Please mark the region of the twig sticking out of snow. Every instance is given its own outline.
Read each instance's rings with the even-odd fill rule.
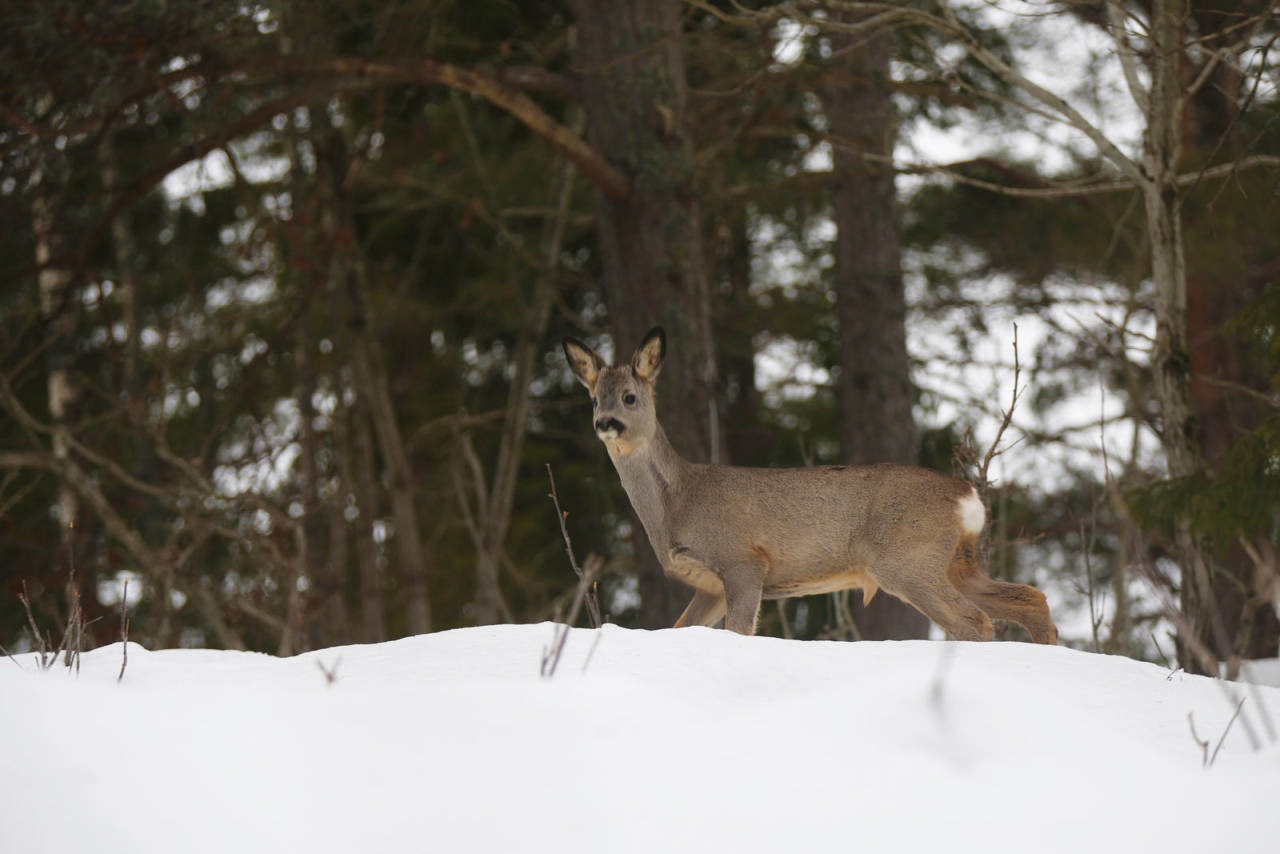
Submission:
[[[118,684],[122,681],[127,665],[127,656],[129,625],[127,605],[128,583],[127,576],[123,582],[121,598],[121,618],[120,631],[122,643],[122,664],[117,679]]]
[[[1242,696],[1237,704],[1233,713],[1222,733],[1209,759],[1209,766],[1213,765],[1229,731],[1239,715],[1247,697]]]
[[[1209,753],[1208,755],[1209,744],[1208,740],[1202,739],[1198,736],[1194,723],[1193,712],[1189,711],[1187,716],[1191,735],[1196,744],[1201,748],[1202,754],[1202,767],[1207,767],[1209,763]]]
[[[317,658],[315,663],[324,676],[326,685],[331,687],[337,683],[338,679],[338,672],[341,662],[341,656],[338,656],[331,665],[327,665],[322,661]]]
[[[73,571],[67,584],[69,607],[66,625],[59,644],[55,647],[52,641],[52,636],[40,630],[33,613],[31,602],[24,581],[18,599],[23,604],[32,638],[33,646],[38,656],[37,661],[39,669],[48,670],[57,662],[60,656],[64,658],[67,667],[79,672],[80,654],[86,626]]]
[[[595,583],[604,563],[603,558],[595,554],[590,554],[586,560],[568,616],[564,621],[556,620],[556,626],[551,645],[543,651],[540,673],[542,677],[548,679],[554,675],[560,661],[570,628],[576,620],[589,590],[594,591]],[[588,656],[588,663],[595,650],[594,643],[591,652]]]
[[[1201,749],[1202,755],[1202,767],[1208,768],[1213,766],[1229,732],[1239,716],[1248,696],[1241,696],[1232,714],[1211,753],[1209,751],[1210,742],[1206,739],[1201,739],[1196,731],[1192,712],[1188,712],[1188,720],[1191,732],[1192,738]]]
[[[560,661],[570,628],[576,622],[582,606],[586,603],[593,628],[599,628],[602,622],[596,587],[596,583],[604,564],[603,558],[595,554],[588,555],[584,567],[580,567],[574,554],[566,523],[567,513],[561,508],[551,466],[546,466],[551,486],[549,496],[553,501],[569,561],[579,579],[567,619],[562,621],[556,616],[556,626],[551,645],[543,650],[540,671],[542,678],[550,679],[554,674]],[[594,643],[584,666],[584,671],[596,649]],[[600,640],[597,634],[596,643]]]
[[[561,508],[559,501],[551,465],[547,463],[546,467],[551,487],[549,495],[555,507],[560,528],[565,544],[566,553],[572,567],[579,579],[579,592],[584,593],[589,616],[593,628],[599,628],[602,624],[601,613],[594,578],[591,580],[590,590],[582,591],[582,585],[586,577],[584,571],[579,565],[574,554],[566,523],[568,513]],[[576,610],[569,620],[569,624],[573,623],[576,616]]]

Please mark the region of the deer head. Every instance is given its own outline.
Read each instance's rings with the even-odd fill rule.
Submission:
[[[591,348],[574,338],[564,338],[562,345],[572,372],[589,392],[593,406],[593,421],[596,434],[609,447],[625,456],[651,442],[658,428],[654,385],[665,356],[666,339],[662,327],[655,327],[648,332],[627,366],[611,367]]]

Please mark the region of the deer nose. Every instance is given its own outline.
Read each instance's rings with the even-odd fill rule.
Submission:
[[[595,427],[596,431],[599,435],[611,438],[615,438],[624,432],[625,426],[615,418],[608,417],[606,418],[600,418],[595,421]]]

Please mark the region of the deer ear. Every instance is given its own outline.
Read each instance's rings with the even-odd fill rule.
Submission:
[[[590,391],[594,386],[600,370],[604,366],[604,362],[595,351],[577,339],[567,337],[562,340],[562,346],[569,366],[576,377]]]
[[[665,357],[666,340],[665,333],[662,327],[654,327],[646,335],[644,340],[633,356],[632,367],[638,377],[651,383],[656,379],[661,368]]]

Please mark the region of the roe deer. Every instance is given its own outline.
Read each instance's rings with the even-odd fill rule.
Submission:
[[[1037,643],[1056,643],[1057,635],[1043,593],[1033,587],[993,580],[980,567],[978,541],[986,523],[984,506],[971,484],[927,469],[900,465],[834,466],[791,469],[750,468],[689,463],[673,449],[656,417],[654,385],[665,357],[665,333],[658,327],[649,332],[627,366],[608,367],[593,349],[569,337],[562,344],[571,370],[591,394],[595,432],[604,443],[666,574],[695,588],[693,598],[675,625],[714,625],[723,617],[729,630],[753,635],[761,600],[856,589],[869,601],[880,588],[917,608],[957,640],[991,640],[994,617],[1022,625]]]

